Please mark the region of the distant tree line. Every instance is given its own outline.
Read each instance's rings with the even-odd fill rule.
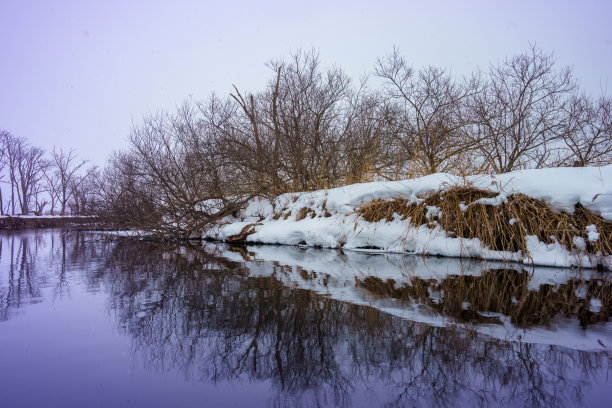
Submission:
[[[65,151],[61,149],[54,149],[48,153],[41,148],[30,144],[25,138],[17,137],[6,131],[0,130],[0,214],[20,214],[27,215],[31,214],[40,215],[46,214],[67,215],[89,215],[94,214],[93,191],[95,178],[98,174],[95,167],[86,167],[87,161],[78,159],[73,150]]]
[[[371,75],[355,82],[338,66],[323,67],[316,51],[298,51],[289,58],[269,61],[270,79],[260,92],[245,92],[236,87],[226,98],[215,94],[203,100],[189,99],[175,111],[148,115],[131,132],[129,149],[114,153],[105,168],[76,190],[92,189],[91,209],[117,227],[150,229],[173,235],[189,235],[242,207],[252,197],[336,187],[350,183],[411,178],[438,172],[466,175],[478,173],[498,173],[527,168],[604,165],[612,162],[612,99],[604,93],[595,98],[580,89],[569,68],[557,67],[554,55],[532,46],[527,51],[458,79],[448,69],[430,66],[415,70],[397,50],[376,61]],[[18,194],[36,197],[35,188]]]

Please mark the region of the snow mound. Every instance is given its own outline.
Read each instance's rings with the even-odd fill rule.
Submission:
[[[409,220],[397,217],[390,221],[367,222],[354,211],[372,200],[406,199],[408,203],[422,203],[424,196],[459,186],[470,187],[495,193],[496,197],[477,200],[483,204],[499,206],[512,194],[522,194],[544,202],[552,211],[573,214],[577,204],[608,221],[612,221],[612,165],[602,167],[558,168],[517,171],[498,175],[477,175],[463,178],[444,173],[439,173],[415,179],[399,181],[360,183],[332,189],[301,193],[282,194],[272,202],[259,198],[252,200],[243,212],[240,220],[212,228],[203,233],[203,237],[225,241],[250,224],[255,224],[253,233],[246,238],[247,242],[271,244],[302,245],[363,251],[409,253],[523,262],[530,264],[563,267],[595,267],[602,263],[609,268],[612,264],[612,256],[569,250],[558,243],[543,243],[535,236],[525,236],[528,253],[493,250],[480,242],[477,238],[458,238],[434,225],[412,225]],[[587,230],[589,242],[596,242],[602,232],[590,225]],[[427,217],[437,216],[437,208],[428,206]],[[587,248],[586,241],[575,240],[576,248]]]

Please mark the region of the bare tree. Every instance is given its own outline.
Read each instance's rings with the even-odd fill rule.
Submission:
[[[322,70],[317,52],[313,51],[298,51],[292,55],[289,61],[281,60],[272,61],[268,64],[274,76],[264,93],[243,95],[236,87],[231,96],[237,107],[234,115],[228,122],[213,118],[208,120],[227,138],[228,155],[241,167],[255,174],[255,189],[261,192],[276,194],[283,192],[309,190],[337,185],[342,176],[341,147],[348,134],[350,101],[352,93],[348,76],[337,66]]]
[[[3,132],[3,150],[5,162],[8,169],[8,176],[11,190],[10,193],[10,199],[7,206],[10,208],[10,212],[13,216],[15,213],[15,190],[17,186],[16,172],[18,153],[20,150],[20,145],[26,142],[24,139],[20,139],[7,132]]]
[[[31,198],[40,193],[40,189],[41,181],[44,176],[44,172],[48,164],[44,157],[44,150],[38,147],[32,146],[25,142],[18,144],[17,155],[16,168],[14,172],[17,186],[17,195],[21,209],[21,214],[28,214],[30,211]]]
[[[4,170],[7,164],[8,157],[7,156],[7,146],[10,135],[7,131],[2,130],[0,133],[0,215],[4,215],[4,201],[2,193],[2,183],[6,183]]]
[[[201,231],[205,226],[238,210],[253,196],[245,192],[238,174],[224,162],[224,158],[219,153],[219,142],[211,135],[206,133],[206,128],[195,115],[197,108],[188,101],[176,114],[161,113],[147,117],[142,125],[134,127],[130,135],[131,149],[127,152],[116,154],[103,175],[104,207],[100,209],[103,216],[115,225],[121,227],[147,229],[162,236],[189,237],[193,231]]]
[[[81,175],[73,179],[70,184],[71,198],[68,204],[71,214],[82,215],[90,215],[94,214],[96,206],[96,195],[95,191],[96,187],[96,181],[99,177],[98,167],[94,166],[88,169]]]
[[[430,66],[415,72],[395,47],[390,55],[377,61],[374,74],[385,81],[383,91],[388,102],[392,104],[397,114],[396,124],[397,128],[396,135],[406,155],[412,158],[417,165],[417,173],[421,175],[452,170],[457,164],[454,159],[475,145],[475,141],[466,135],[468,128],[463,109],[465,100],[479,91],[479,82],[477,77],[461,82],[456,82],[446,70]]]
[[[347,136],[347,114],[349,99],[351,94],[350,79],[339,67],[332,67],[325,70],[321,69],[318,55],[315,51],[294,53],[289,62],[281,61],[273,61],[269,65],[272,70],[279,73],[279,77],[275,100],[276,106],[272,105],[271,125],[280,141],[279,165],[284,173],[288,176],[291,190],[307,190],[335,186],[340,177],[338,165],[341,145]]]
[[[144,229],[148,225],[146,221],[154,216],[153,199],[154,192],[139,188],[137,181],[138,174],[131,152],[115,152],[109,159],[103,171],[96,180],[98,200],[100,204],[96,212],[98,216],[110,226],[121,229],[130,228],[139,228]]]
[[[501,173],[527,167],[539,168],[546,164],[562,125],[564,110],[568,97],[576,87],[570,68],[564,68],[559,71],[555,70],[555,59],[553,54],[547,54],[533,46],[527,52],[508,59],[498,65],[490,67],[488,81],[484,91],[475,97],[473,103],[473,113],[478,124],[476,132],[480,153],[494,172]]]
[[[595,103],[586,93],[572,96],[565,108],[565,118],[560,134],[570,154],[562,159],[561,164],[577,166],[604,165],[612,163],[612,97],[601,96]]]
[[[361,89],[355,93],[350,104],[351,108],[347,113],[347,136],[343,141],[341,148],[341,163],[344,176],[341,182],[347,184],[384,179],[397,179],[404,164],[408,159],[397,142],[394,110],[387,105],[378,93],[370,92],[364,89],[364,82]]]
[[[22,214],[29,214],[31,207],[31,199],[41,194],[41,181],[48,163],[44,158],[44,150],[38,147],[32,146],[23,138],[19,138],[8,134],[6,136],[5,151],[11,186],[11,213],[15,215],[15,199],[16,197]]]
[[[50,189],[49,193],[52,197],[52,209],[55,208],[53,204],[57,201],[60,206],[60,215],[65,215],[68,202],[74,196],[74,191],[84,179],[84,175],[79,175],[79,172],[87,162],[86,160],[78,160],[75,153],[71,148],[68,152],[61,149],[57,150],[55,147],[51,153],[51,158],[50,165],[46,174],[46,178]]]

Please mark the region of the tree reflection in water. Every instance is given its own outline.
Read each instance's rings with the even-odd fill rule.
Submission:
[[[455,328],[434,327],[397,318],[372,308],[337,301],[310,291],[283,286],[275,277],[284,267],[277,264],[269,276],[249,277],[248,270],[242,265],[194,248],[179,247],[173,251],[164,246],[131,242],[115,246],[108,258],[106,282],[112,289],[112,308],[117,311],[121,327],[134,338],[134,352],[150,367],[161,369],[172,367],[180,369],[189,379],[212,381],[244,379],[272,380],[278,392],[277,401],[279,405],[349,405],[354,388],[369,387],[381,400],[393,405],[453,406],[462,401],[479,406],[512,405],[561,406],[579,402],[587,384],[594,375],[605,375],[608,365],[606,354],[571,350],[559,347],[507,342],[478,335],[471,331]]]
[[[44,247],[52,264],[57,296],[65,293],[76,276],[92,290],[109,293],[109,306],[116,316],[120,330],[132,338],[134,360],[150,369],[162,372],[178,370],[190,381],[221,382],[270,382],[276,392],[271,401],[273,406],[351,406],[356,395],[370,395],[372,406],[572,406],[580,404],[592,381],[605,379],[609,369],[609,356],[604,352],[581,351],[555,346],[503,341],[455,326],[437,327],[396,317],[372,307],[343,302],[307,290],[290,287],[276,278],[292,267],[266,264],[272,270],[255,277],[245,265],[196,246],[175,245],[126,240],[109,241],[85,239],[83,234],[53,234],[52,243]],[[36,235],[3,235],[0,257],[11,260],[8,277],[2,276],[0,317],[8,320],[24,298],[33,299],[39,296],[37,287],[45,284],[45,271],[34,267],[31,253],[36,250]],[[400,297],[384,283],[366,279],[356,283],[379,296]]]

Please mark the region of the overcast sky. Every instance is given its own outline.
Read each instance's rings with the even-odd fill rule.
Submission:
[[[555,52],[559,65],[571,65],[583,88],[596,95],[612,77],[612,1],[516,1],[239,1],[63,1],[0,0],[0,127],[43,147],[73,147],[80,156],[101,165],[112,150],[124,147],[130,128],[148,112],[173,109],[187,97],[204,98],[212,92],[228,94],[233,83],[243,90],[260,90],[270,75],[264,64],[270,59],[289,55],[293,49],[316,47],[324,65],[338,64],[355,78],[371,69],[377,57],[385,55],[396,45],[414,66],[433,65],[450,67],[455,74],[460,75],[525,50],[533,43],[544,50]],[[608,87],[608,94],[612,93],[612,82]]]

